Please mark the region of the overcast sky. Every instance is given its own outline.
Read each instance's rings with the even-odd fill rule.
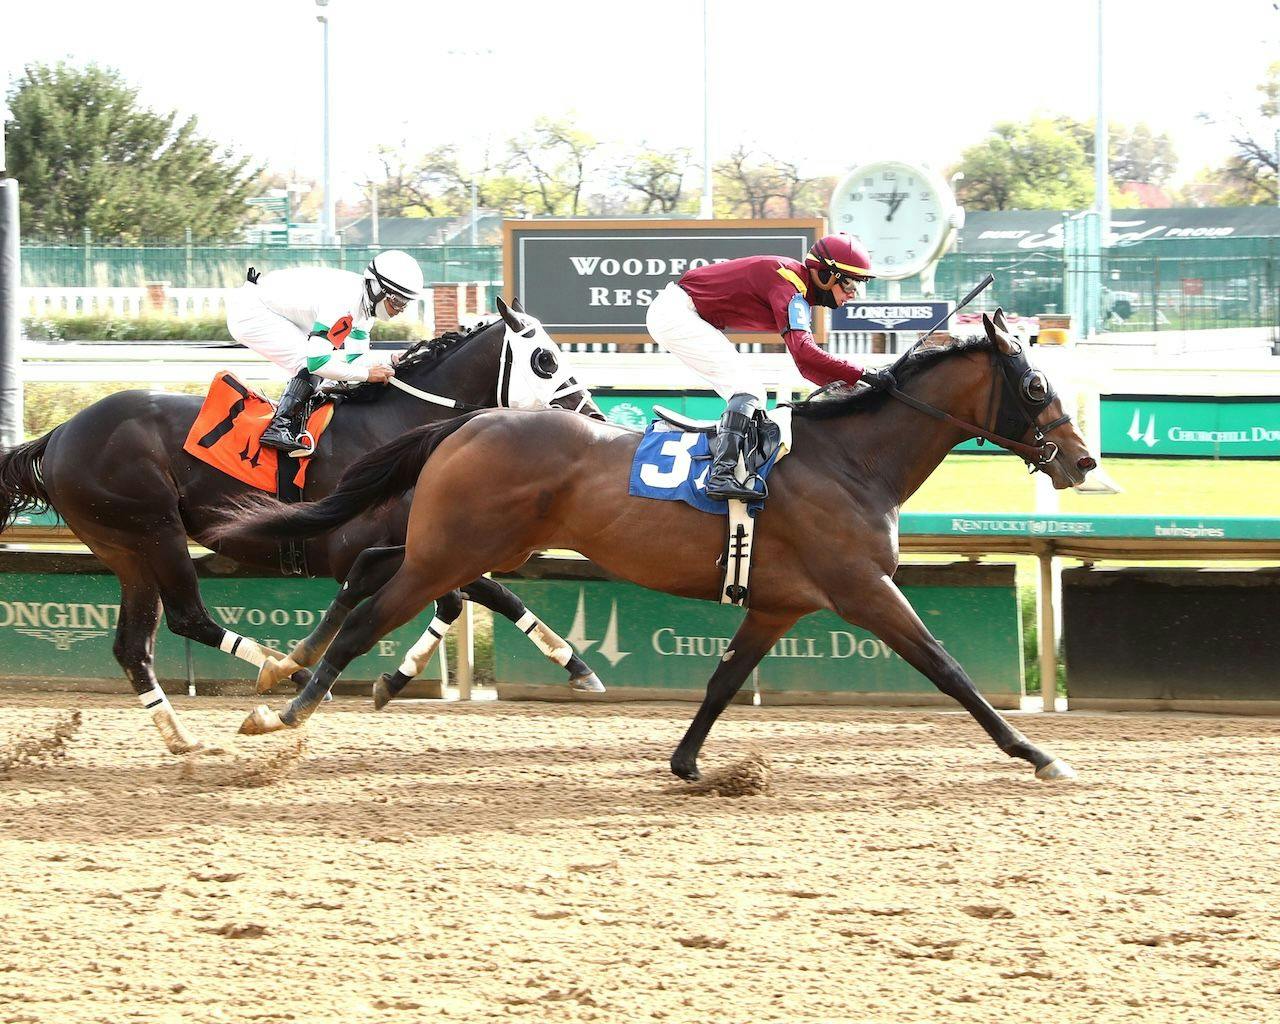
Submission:
[[[865,160],[887,157],[947,165],[999,120],[1061,112],[1087,120],[1096,110],[1095,0],[856,0],[807,4],[760,0],[710,0],[711,156],[716,161],[740,144],[793,160],[808,174],[838,174]],[[350,198],[374,166],[375,147],[405,141],[411,154],[449,141],[473,152],[488,137],[498,143],[526,129],[537,116],[574,114],[581,127],[617,147],[685,145],[702,155],[703,0],[492,0],[464,3],[423,0],[330,0],[335,192]],[[197,115],[204,133],[282,172],[318,175],[321,163],[321,33],[315,0],[37,0],[5,3],[0,74],[13,76],[29,61],[99,62],[114,66],[139,87],[146,104]],[[1235,112],[1253,112],[1267,62],[1280,57],[1280,16],[1271,0],[1218,0],[1205,4],[1148,0],[1106,0],[1107,118],[1124,124],[1142,120],[1176,140],[1180,180],[1229,155],[1228,121]],[[1205,111],[1228,123],[1209,127],[1196,118]]]

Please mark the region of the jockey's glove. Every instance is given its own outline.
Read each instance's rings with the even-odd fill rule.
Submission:
[[[867,369],[859,379],[859,383],[865,385],[872,390],[881,391],[886,390],[897,385],[891,372],[887,369]]]

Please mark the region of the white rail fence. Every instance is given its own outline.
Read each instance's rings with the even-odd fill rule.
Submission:
[[[107,314],[129,318],[147,315],[164,315],[182,318],[220,317],[225,315],[227,297],[236,289],[223,288],[120,287],[82,288],[62,287],[32,287],[22,289],[19,306],[25,316],[38,319],[69,315]],[[471,284],[432,285],[406,310],[406,319],[427,325],[436,334],[456,323],[456,316],[473,316],[488,309],[501,286],[490,281]],[[446,327],[437,324],[437,313]]]

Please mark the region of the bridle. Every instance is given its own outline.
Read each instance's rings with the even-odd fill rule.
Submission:
[[[513,333],[508,325],[504,325],[505,331],[502,349],[500,354],[497,384],[497,408],[509,408],[514,353],[512,343]],[[473,405],[414,387],[393,375],[388,383],[405,393],[424,402],[465,412],[475,411],[488,407]],[[533,375],[544,381],[551,381],[561,372],[557,351],[538,345],[529,354],[529,368]],[[579,404],[570,411],[579,412],[592,401],[591,392],[571,375],[562,381],[543,399],[547,407],[571,395],[580,394]],[[530,326],[520,336],[533,340],[535,328]]]
[[[1013,353],[1001,352],[994,343],[991,350],[992,382],[985,422],[991,425],[989,429],[975,425],[909,395],[898,388],[894,374],[905,358],[898,360],[887,372],[893,383],[884,391],[895,399],[938,420],[947,422],[978,438],[978,443],[988,441],[1021,457],[1031,472],[1044,471],[1059,455],[1058,445],[1045,437],[1049,432],[1071,421],[1071,416],[1065,413],[1046,424],[1039,423],[1040,416],[1058,397],[1042,371],[1031,366],[1021,345],[1013,341]],[[1017,440],[1007,435],[1025,436],[1029,431],[1033,436],[1033,444]],[[1006,397],[1013,398],[1012,403],[1000,400]]]

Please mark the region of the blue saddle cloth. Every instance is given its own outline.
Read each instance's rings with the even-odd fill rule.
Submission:
[[[711,464],[707,434],[682,432],[661,421],[654,421],[648,426],[641,440],[632,463],[629,479],[629,495],[671,501],[681,501],[702,512],[727,516],[728,502],[707,497],[705,487]],[[765,480],[777,460],[776,451],[760,469],[760,478]],[[763,500],[748,503],[748,512],[754,517],[764,505]],[[761,486],[757,480],[753,485],[759,493]]]

